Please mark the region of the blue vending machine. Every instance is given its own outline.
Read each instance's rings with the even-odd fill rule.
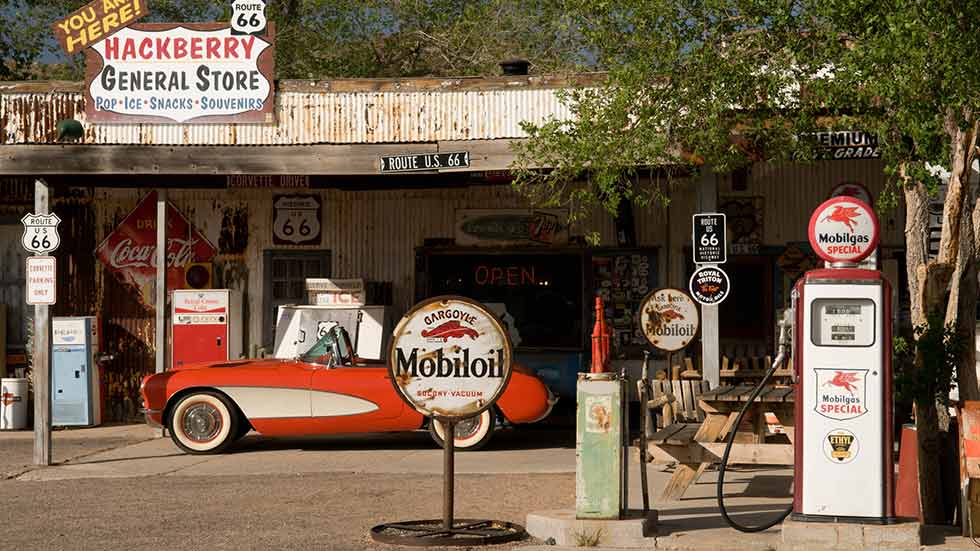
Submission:
[[[55,317],[52,321],[51,417],[53,426],[93,426],[101,423],[101,409],[100,380],[96,358],[98,342],[94,317]]]

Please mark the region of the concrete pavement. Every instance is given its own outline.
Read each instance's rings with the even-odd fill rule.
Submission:
[[[55,432],[53,446],[54,456],[63,458],[50,468],[24,467],[12,480],[33,483],[100,479],[192,477],[207,479],[329,474],[418,475],[441,475],[443,452],[435,447],[426,433],[316,437],[289,439],[272,439],[253,434],[243,439],[229,454],[214,456],[187,456],[157,430],[139,424]],[[671,476],[671,470],[662,466],[649,467],[651,504],[660,514],[658,532],[646,548],[681,550],[736,549],[759,551],[779,548],[780,532],[778,527],[759,534],[743,534],[728,527],[718,515],[715,497],[716,472],[709,471],[679,500],[661,504],[658,496]],[[486,450],[456,455],[456,472],[460,475],[498,474],[547,475],[574,478],[575,462],[574,438],[569,429],[567,434],[532,430],[501,431]],[[735,469],[728,472],[726,489],[730,514],[741,523],[756,524],[770,517],[788,505],[792,471],[785,469]],[[929,531],[926,549],[974,549],[972,543],[948,530],[934,529]],[[34,440],[30,431],[14,432],[0,432],[0,448],[24,456]],[[639,466],[633,454],[630,471],[631,507],[640,509]],[[524,542],[522,551],[555,551],[556,546],[529,547]],[[574,508],[574,496],[571,492],[558,507]]]

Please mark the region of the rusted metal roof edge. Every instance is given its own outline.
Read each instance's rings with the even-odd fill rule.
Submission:
[[[305,80],[277,80],[277,90],[281,92],[325,93],[376,92],[424,92],[573,88],[597,86],[605,81],[607,74],[603,72],[569,74],[439,78],[435,77],[358,79],[352,78]],[[80,93],[84,91],[84,83],[71,81],[40,81],[0,81],[0,94],[9,93],[16,94],[70,92]]]

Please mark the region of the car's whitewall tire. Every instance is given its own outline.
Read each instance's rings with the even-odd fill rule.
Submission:
[[[234,442],[239,431],[239,421],[236,409],[221,395],[210,392],[198,392],[183,396],[175,406],[169,420],[169,427],[172,439],[178,447],[191,454],[221,453]]]
[[[456,450],[465,451],[474,451],[482,448],[488,443],[495,427],[495,417],[491,408],[482,412],[479,416],[458,421],[455,429],[456,437],[454,442]],[[430,434],[437,444],[442,448],[445,434],[441,423],[434,420],[430,423]]]

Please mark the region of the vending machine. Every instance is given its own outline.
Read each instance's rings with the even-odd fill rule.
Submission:
[[[795,405],[795,482],[793,516],[795,520],[877,523],[888,523],[894,520],[894,482],[891,379],[891,287],[879,270],[859,269],[857,264],[873,252],[878,242],[878,224],[872,209],[861,201],[847,196],[828,200],[815,211],[810,223],[810,239],[814,249],[832,268],[809,271],[797,282],[794,292],[796,328],[794,357],[798,381]]]
[[[197,362],[219,362],[239,358],[242,350],[242,332],[239,320],[241,316],[241,296],[239,292],[226,289],[215,290],[172,290],[171,343],[171,361],[174,368]]]
[[[53,426],[98,426],[102,421],[101,379],[97,360],[99,352],[98,325],[95,317],[54,317],[52,322],[51,393],[51,422]]]

